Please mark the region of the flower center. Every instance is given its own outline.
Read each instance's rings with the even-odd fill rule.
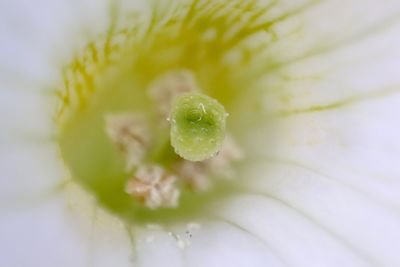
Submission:
[[[106,117],[105,130],[110,140],[125,159],[125,173],[131,177],[126,184],[125,192],[131,195],[134,200],[151,209],[157,209],[163,207],[176,208],[179,204],[179,197],[182,189],[189,188],[194,191],[208,191],[210,182],[207,177],[212,172],[211,163],[216,160],[211,158],[216,157],[225,165],[220,167],[229,168],[230,163],[237,158],[227,146],[233,146],[233,143],[222,145],[225,137],[225,123],[227,115],[223,106],[214,99],[198,92],[181,93],[185,91],[192,91],[197,88],[192,80],[186,76],[191,73],[187,71],[183,73],[172,72],[157,80],[150,95],[158,112],[154,117],[156,124],[152,125],[146,119],[146,113],[115,113]],[[171,143],[179,157],[172,152],[169,143]],[[161,145],[156,145],[158,140],[164,141]],[[221,149],[224,153],[216,155]],[[185,171],[190,167],[192,172]],[[171,125],[165,124],[167,119]]]
[[[261,77],[260,66],[266,66],[259,50],[250,47],[247,40],[257,34],[257,46],[263,47],[271,41],[264,28],[272,26],[259,15],[271,7],[259,7],[254,0],[248,5],[236,0],[231,6],[221,2],[206,1],[202,4],[194,1],[187,7],[176,7],[176,11],[162,15],[155,13],[147,22],[137,14],[128,14],[134,20],[131,27],[109,30],[109,35],[94,43],[90,43],[65,71],[65,83],[60,91],[61,104],[59,113],[56,118],[60,130],[58,139],[64,161],[70,171],[73,180],[95,195],[99,203],[110,211],[128,221],[143,222],[178,219],[206,209],[209,202],[240,190],[234,179],[220,179],[235,177],[235,163],[243,158],[243,148],[240,144],[240,135],[243,131],[243,122],[251,122],[249,109],[260,106],[259,90],[255,83]],[[249,19],[244,22],[236,19],[243,16]],[[226,125],[228,112],[229,120]]]
[[[162,218],[176,218],[199,210],[209,201],[227,193],[235,192],[233,181],[219,178],[231,178],[234,172],[232,164],[241,158],[241,151],[231,136],[225,137],[225,125],[226,113],[224,107],[215,100],[199,92],[189,92],[198,87],[188,84],[186,75],[191,72],[186,70],[184,74],[174,71],[156,78],[147,89],[137,93],[132,93],[130,88],[123,86],[114,86],[112,94],[92,95],[90,106],[65,124],[60,140],[62,153],[74,179],[94,194],[103,206],[128,220],[149,221],[163,214]],[[140,108],[135,103],[147,103]],[[125,99],[132,99],[131,103]]]

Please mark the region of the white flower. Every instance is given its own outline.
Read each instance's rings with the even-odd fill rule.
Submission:
[[[25,1],[19,0],[0,3],[0,169],[1,173],[0,206],[0,258],[2,266],[280,266],[400,266],[400,226],[400,74],[400,24],[398,20],[400,5],[398,1],[359,0],[310,2],[298,1],[198,1],[199,6],[213,4],[203,9],[184,9],[197,1]],[[220,86],[231,80],[230,87],[243,89],[238,102],[233,101],[235,94],[224,88],[220,94],[210,89],[228,108],[232,124],[229,132],[244,152],[235,164],[225,149],[218,160],[195,165],[187,162],[169,165],[170,156],[162,155],[163,139],[155,145],[156,156],[149,155],[150,161],[169,162],[163,171],[185,176],[192,171],[195,175],[188,187],[206,183],[205,192],[189,193],[183,189],[182,198],[175,210],[150,210],[125,194],[124,189],[126,162],[115,160],[119,155],[111,144],[105,148],[96,145],[105,142],[90,125],[95,119],[86,115],[74,116],[80,99],[86,104],[94,99],[89,91],[71,100],[73,107],[59,116],[60,98],[67,94],[60,90],[65,76],[73,89],[86,77],[71,72],[71,62],[80,63],[92,41],[95,48],[111,49],[101,64],[88,64],[89,77],[98,71],[89,67],[110,66],[123,52],[130,61],[132,52],[121,49],[126,33],[119,35],[109,29],[126,30],[143,37],[149,29],[158,32],[157,23],[175,15],[176,8],[181,8],[178,13],[197,19],[203,12],[215,15],[216,21],[200,21],[198,25],[217,25],[204,31],[201,42],[208,43],[216,39],[222,26],[226,40],[236,43],[237,25],[274,21],[273,27],[263,25],[259,34],[241,50],[223,56],[224,62],[207,65],[210,51],[218,53],[218,42],[211,50],[189,47],[185,60],[193,60],[200,87],[214,84],[208,80],[220,64],[234,67],[214,78]],[[163,58],[153,70],[144,64],[140,71],[157,73],[178,54],[174,51],[162,55],[144,54],[143,64]],[[169,30],[163,40],[190,40],[192,28],[186,39]],[[237,178],[203,181],[210,176],[225,176],[220,173],[235,173]],[[123,77],[120,65],[101,74]],[[268,13],[256,11],[254,4],[266,5]],[[112,97],[106,97],[111,104],[110,110],[119,112]],[[110,172],[115,180],[100,179]],[[135,19],[144,24],[135,30]],[[169,182],[168,193],[176,191]],[[233,20],[217,20],[220,15]],[[114,86],[104,82],[100,85],[108,88]],[[167,42],[156,45],[175,47]],[[243,64],[247,58],[256,62]],[[86,142],[89,135],[94,143]]]

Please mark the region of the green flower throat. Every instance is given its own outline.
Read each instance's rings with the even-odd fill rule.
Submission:
[[[272,61],[271,57],[267,58],[263,52],[271,41],[271,33],[274,22],[264,17],[274,5],[260,6],[257,1],[192,1],[188,3],[177,3],[171,7],[153,7],[150,15],[139,11],[128,12],[123,28],[114,22],[107,33],[94,42],[89,43],[65,70],[63,87],[60,91],[61,104],[56,119],[59,129],[59,142],[63,158],[73,180],[93,194],[102,206],[127,221],[146,222],[150,221],[173,220],[198,213],[207,208],[207,203],[241,190],[235,181],[235,165],[242,160],[247,151],[240,145],[241,132],[249,130],[249,121],[253,121],[260,103],[260,91],[256,84],[268,69],[264,60]]]

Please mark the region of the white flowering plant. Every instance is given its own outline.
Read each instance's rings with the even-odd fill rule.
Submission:
[[[400,266],[400,74],[400,3],[395,0],[325,0],[155,0],[9,1],[0,2],[0,166],[1,176],[0,199],[0,266],[144,266],[231,266],[381,266]]]

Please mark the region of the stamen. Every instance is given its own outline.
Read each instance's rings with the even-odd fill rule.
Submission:
[[[181,181],[188,186],[191,190],[204,192],[209,190],[213,184],[209,178],[210,174],[218,178],[230,179],[234,177],[233,165],[231,164],[244,158],[244,154],[232,137],[228,135],[225,139],[221,149],[215,157],[201,162],[181,161],[174,167],[174,171]]]
[[[156,209],[162,207],[166,207],[173,208],[177,207],[180,194],[179,189],[175,185],[175,183],[177,178],[173,175],[168,174],[162,167],[155,165],[145,165],[139,167],[134,177],[127,182],[125,191],[138,201],[142,203],[151,209]]]
[[[160,76],[160,77],[150,84],[149,89],[149,97],[153,100],[157,107],[157,111],[162,118],[168,119],[172,104],[173,100],[182,93],[200,90],[197,84],[193,73],[187,70],[174,70],[176,71],[171,71]]]
[[[132,171],[134,167],[138,166],[142,161],[146,154],[151,138],[149,127],[144,117],[139,114],[133,113],[123,113],[121,114],[117,114],[107,115],[105,119],[106,121],[106,133],[119,150],[124,154],[126,165],[125,171],[128,172]]]
[[[193,191],[199,192],[203,192],[207,191],[211,188],[212,184],[210,180],[209,180],[207,176],[208,174],[206,169],[205,169],[203,164],[196,162],[184,161],[178,163],[174,168],[176,174],[183,183]]]
[[[219,177],[226,178],[232,178],[234,174],[232,167],[232,163],[236,161],[242,160],[244,158],[244,154],[232,136],[227,135],[221,148],[218,155],[202,163],[206,166],[206,169],[214,174]]]

